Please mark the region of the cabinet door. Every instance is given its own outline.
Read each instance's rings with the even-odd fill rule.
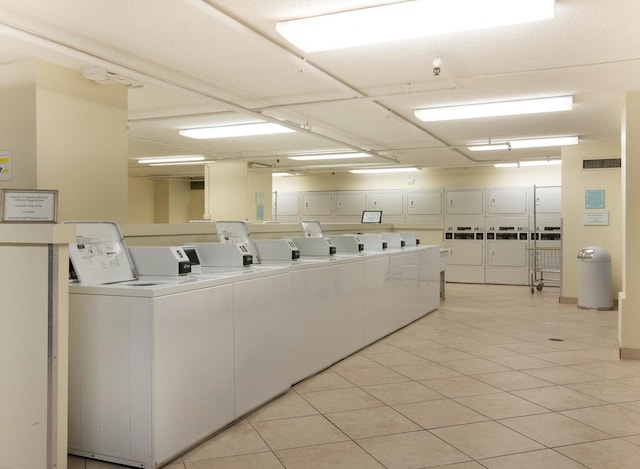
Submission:
[[[374,192],[370,193],[369,206],[369,210],[382,210],[383,214],[383,221],[385,216],[403,216],[403,193],[400,191],[385,191],[383,192]]]
[[[363,211],[367,209],[367,196],[366,192],[348,191],[350,192],[338,192],[334,193],[335,205],[335,210],[334,212],[336,216],[361,216]]]
[[[310,192],[302,194],[302,213],[303,217],[328,216],[332,216],[332,202],[333,198],[331,192]]]
[[[454,189],[446,191],[446,214],[451,215],[482,215],[484,212],[483,208],[484,206],[483,189]]]
[[[514,187],[512,188],[491,188],[487,189],[487,214],[527,214],[527,195],[528,189],[525,187]]]
[[[558,214],[561,213],[561,186],[547,186],[545,187],[536,187],[535,192],[534,201],[536,213],[554,213]]]
[[[443,190],[433,190],[431,191],[425,191],[407,192],[407,215],[424,215],[437,216],[442,215],[443,211]]]

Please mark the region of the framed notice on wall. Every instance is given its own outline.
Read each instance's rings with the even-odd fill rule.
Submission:
[[[26,223],[56,223],[57,219],[57,204],[58,190],[24,190],[2,189],[0,193],[1,205],[0,203],[1,222]]]

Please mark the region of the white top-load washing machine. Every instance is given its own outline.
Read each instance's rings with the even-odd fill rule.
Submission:
[[[108,222],[76,222],[77,240],[70,245],[70,259],[78,281],[69,286],[69,453],[81,456],[140,467],[155,467],[169,461],[176,455],[234,419],[234,389],[232,281],[212,276],[202,279],[187,275],[138,277],[125,243],[116,224]]]

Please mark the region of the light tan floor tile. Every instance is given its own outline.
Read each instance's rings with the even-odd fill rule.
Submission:
[[[388,353],[400,351],[402,350],[386,342],[386,339],[382,339],[382,340],[373,344],[368,346],[359,353],[365,356],[368,356],[372,354],[384,353]],[[394,337],[392,335],[388,337]]]
[[[187,463],[186,469],[284,469],[284,467],[278,460],[273,453],[269,452],[259,453],[205,460],[201,461],[196,461]],[[172,469],[170,465],[162,469]]]
[[[308,416],[289,419],[275,420],[260,422],[256,422],[254,425],[257,431],[271,449],[275,450],[330,443],[348,440],[349,439],[323,416]]]
[[[548,409],[544,408],[510,393],[501,392],[490,394],[480,395],[456,398],[457,402],[478,412],[492,419],[497,419],[522,416],[537,414],[548,412]]]
[[[304,393],[300,393],[301,397],[322,413],[339,412],[344,411],[383,406],[384,404],[366,392],[359,388],[349,388],[345,389],[340,389],[324,391],[319,391]]]
[[[250,422],[254,422],[266,420],[304,416],[317,414],[319,412],[309,404],[294,391],[289,392],[254,412],[247,417]]]
[[[417,382],[413,381],[407,381],[405,382],[368,386],[361,388],[387,405],[391,405],[427,401],[431,400],[442,399],[444,396]]]
[[[424,428],[428,429],[483,421],[488,419],[486,417],[450,399],[431,401],[418,403],[397,405],[392,407]]]
[[[413,353],[402,351],[400,352],[396,352],[370,355],[371,360],[385,366],[391,366],[411,364],[420,363],[424,363],[428,361]]]
[[[559,385],[572,384],[600,380],[597,376],[593,375],[565,366],[536,369],[532,369],[526,370],[526,373],[531,375]]]
[[[454,348],[449,347],[445,347],[439,346],[439,348],[424,351],[416,352],[416,354],[431,361],[436,362],[440,362],[473,358],[474,356]]]
[[[636,435],[632,436],[623,438],[624,441],[628,442],[640,447],[640,435]]]
[[[255,430],[252,425],[245,421],[242,421],[230,427],[187,453],[183,457],[184,463],[200,460],[216,458],[269,451],[269,448],[260,436]]]
[[[555,364],[564,366],[584,364],[598,362],[599,360],[589,356],[583,352],[579,351],[559,351],[555,352],[547,352],[532,354],[532,356]]]
[[[519,354],[527,354],[538,353],[551,352],[556,350],[549,344],[548,340],[544,341],[524,342],[503,345],[503,348],[507,349]]]
[[[344,442],[298,448],[275,451],[278,457],[283,462],[287,469],[382,469],[384,467],[374,459],[355,443],[350,441]]]
[[[515,391],[512,393],[553,411],[559,411],[600,405],[604,405],[606,402],[568,388],[563,386],[548,387]]]
[[[485,466],[484,466],[479,463],[474,461],[469,461],[471,462],[466,462],[448,465],[438,466],[437,469],[485,469]]]
[[[569,385],[567,387],[610,403],[620,403],[640,400],[640,388],[631,386],[610,380],[598,381],[594,382]]]
[[[457,377],[434,379],[421,381],[422,384],[450,398],[492,393],[501,392],[501,390],[471,377],[465,376],[457,376]]]
[[[575,462],[551,449],[536,451],[481,460],[482,465],[488,469],[541,469],[545,468],[552,469],[584,469],[585,466]]]
[[[495,422],[491,421],[442,428],[431,430],[434,434],[459,450],[475,459],[482,459],[542,449],[540,444]]]
[[[478,358],[486,358],[509,355],[511,355],[515,352],[498,346],[492,345],[484,344],[482,345],[476,345],[462,346],[456,347],[457,349],[474,356]],[[478,340],[482,340],[476,336]]]
[[[545,414],[500,420],[500,423],[548,447],[554,447],[563,446],[611,438],[610,434],[603,432],[565,416],[555,413],[549,413]]]
[[[467,456],[446,443],[425,431],[413,432],[365,439],[356,441],[360,446],[384,465],[388,469],[399,469],[426,468],[471,460]]]
[[[453,361],[443,362],[443,365],[456,371],[463,374],[469,375],[503,371],[508,371],[509,368],[489,360],[482,358],[477,358],[475,359],[455,360]]]
[[[422,428],[390,407],[376,407],[378,408],[365,409],[335,413],[326,414],[326,417],[352,439],[358,439],[420,430]]]
[[[637,469],[640,461],[640,447],[634,445],[621,439],[614,439],[580,444],[556,449],[557,451],[590,468],[605,469]]]
[[[615,405],[600,406],[566,411],[562,414],[596,428],[616,437],[640,435],[640,413]]]
[[[515,355],[496,356],[491,358],[492,361],[508,367],[515,370],[522,370],[538,368],[543,368],[555,366],[554,364],[543,360],[525,355],[517,354]]]
[[[90,459],[86,459],[85,466],[86,469],[113,469],[124,468],[127,466],[123,466],[102,461],[94,460]]]
[[[374,368],[348,370],[342,370],[338,372],[342,377],[359,386],[363,386],[380,384],[384,384],[396,382],[407,381],[406,377],[386,367],[380,367]]]
[[[297,384],[294,388],[298,393],[303,392],[327,390],[340,389],[354,387],[353,383],[350,382],[331,370],[326,370]]]
[[[519,371],[514,370],[512,371],[498,372],[476,375],[474,375],[474,378],[500,389],[504,391],[510,391],[535,388],[539,387],[552,386],[553,383],[530,375]]]
[[[461,374],[440,364],[432,363],[428,363],[424,364],[420,364],[396,366],[392,369],[413,380],[422,380],[436,378],[442,378],[447,377],[458,376]]]
[[[371,368],[375,368],[381,365],[364,355],[360,354],[356,354],[346,358],[335,364],[330,368],[334,371],[347,370],[358,369]]]
[[[618,379],[617,381],[623,384],[630,385],[628,386],[640,387],[640,377],[634,377],[632,378],[628,378]]]
[[[631,368],[623,365],[618,361],[614,363],[609,362],[578,365],[572,366],[572,368],[606,379],[615,379],[640,377],[640,369]]]

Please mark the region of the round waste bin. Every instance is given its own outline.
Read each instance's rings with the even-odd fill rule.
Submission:
[[[578,308],[587,309],[608,310],[613,309],[611,271],[611,257],[604,249],[596,246],[591,246],[580,250],[577,256],[578,298]]]

